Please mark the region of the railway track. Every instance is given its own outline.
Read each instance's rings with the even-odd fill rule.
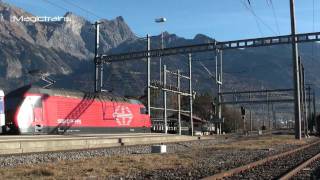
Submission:
[[[305,163],[305,166],[290,179],[294,179],[292,180],[300,179],[320,179],[320,155],[317,155],[311,160],[307,163]]]
[[[320,141],[316,141],[316,142],[303,146],[299,148],[282,153],[262,159],[258,161],[236,168],[205,178],[205,180],[224,179],[284,179],[290,179],[295,177],[302,170],[308,166],[315,161],[320,159]]]
[[[312,175],[315,179],[319,179],[320,178],[319,173],[317,176],[314,171],[318,170],[316,169],[312,171],[311,169],[310,166],[313,166],[313,163],[316,161],[320,160],[320,153],[319,153],[317,154],[303,163],[298,166],[290,171],[280,178],[281,179],[283,180],[288,179],[306,179],[306,174],[308,173],[307,177],[308,175],[311,179]],[[310,169],[311,171],[307,172],[303,172],[305,168]],[[320,164],[318,164],[318,167],[320,167]]]

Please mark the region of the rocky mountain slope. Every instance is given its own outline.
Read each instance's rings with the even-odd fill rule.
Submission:
[[[93,62],[94,40],[94,27],[91,22],[72,13],[68,13],[63,16],[70,18],[72,22],[11,22],[11,16],[34,16],[22,10],[4,3],[0,3],[0,86],[7,91],[26,84],[34,83],[39,84],[39,78],[28,74],[30,70],[38,69],[51,75],[57,82],[56,87],[70,88],[84,90],[93,90],[94,66]],[[290,46],[280,45],[280,46],[256,48],[241,50],[229,50],[224,52],[224,88],[228,90],[237,89],[284,88],[292,87],[291,53]],[[121,62],[105,65],[105,75],[104,88],[123,95],[142,95],[146,82],[146,63],[144,59],[127,62]],[[99,52],[108,54],[146,49],[146,42],[134,35],[121,16],[113,20],[102,20]],[[193,69],[194,88],[198,91],[215,91],[215,86],[206,72],[197,60],[202,60],[206,67],[214,72],[213,52],[194,54]],[[320,64],[318,49],[319,51],[320,45],[316,43],[300,45],[301,52],[307,73],[308,82],[312,82],[319,90],[320,84],[320,79],[317,75]],[[213,41],[213,39],[200,34],[193,39],[185,39],[173,34],[165,33],[165,46],[170,47],[180,45],[195,44]],[[180,69],[186,73],[188,68],[186,55],[178,55],[163,58],[170,70]],[[159,74],[158,58],[152,58],[152,79],[159,79]],[[152,48],[160,48],[160,36],[152,38]],[[169,81],[172,85],[175,81],[173,77]]]
[[[35,79],[28,74],[29,70],[39,69],[44,72],[47,72],[53,75],[67,76],[73,74],[80,68],[93,59],[94,43],[94,38],[95,34],[94,27],[91,23],[83,18],[70,13],[65,14],[64,17],[70,18],[71,22],[26,22],[12,21],[12,17],[32,17],[33,15],[26,12],[21,9],[14,7],[4,3],[0,3],[0,64],[1,71],[0,75],[2,87],[8,90],[24,84],[33,82]],[[121,16],[113,20],[102,20],[100,41],[101,45],[100,51],[106,51],[117,46],[121,43],[127,40],[136,38]]]

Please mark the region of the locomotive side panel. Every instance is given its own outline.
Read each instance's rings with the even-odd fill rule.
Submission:
[[[82,99],[69,97],[53,96],[49,96],[43,99],[43,108],[45,125],[49,132],[54,131],[62,131],[66,130],[80,132],[100,129],[106,132],[117,131],[136,131],[135,129],[143,128],[146,132],[146,128],[150,128],[151,123],[147,114],[141,114],[141,109],[145,107],[140,104],[133,104],[125,102],[112,101],[108,101],[97,99]]]

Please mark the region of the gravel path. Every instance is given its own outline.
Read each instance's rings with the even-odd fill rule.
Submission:
[[[219,144],[226,144],[240,140],[236,139],[230,138],[227,139],[219,138],[217,139],[202,140],[196,141],[184,142],[167,144],[167,152],[186,155],[193,158],[193,164],[189,167],[177,166],[174,168],[162,170],[134,171],[135,172],[129,171],[127,175],[123,176],[117,176],[117,175],[108,177],[108,179],[186,179],[198,179],[204,177],[210,176],[221,171],[237,167],[263,158],[272,155],[298,147],[300,145],[283,144],[271,147],[267,149],[221,149],[213,148],[212,145]],[[136,146],[128,146],[100,149],[62,152],[58,152],[18,155],[4,156],[0,156],[0,167],[14,167],[19,165],[23,165],[45,163],[56,162],[62,160],[71,161],[94,157],[109,157],[115,155],[146,154],[151,153],[151,145],[138,145]]]
[[[60,152],[38,153],[27,154],[15,155],[8,155],[0,156],[0,167],[14,167],[20,165],[24,165],[42,163],[53,162],[63,160],[77,160],[85,158],[118,155],[143,154],[147,154],[151,153],[151,145],[136,145],[134,146],[127,146],[106,148],[100,149],[84,150],[72,151]],[[210,139],[212,140],[205,140],[185,142],[167,144],[167,152],[170,153],[184,152],[189,150],[190,148],[195,146],[201,148],[211,145],[220,143],[223,141],[222,139],[218,140]],[[235,140],[229,139],[224,142],[231,142]]]
[[[119,155],[142,154],[147,154],[151,153],[151,145],[136,145],[134,146],[130,146],[114,147],[97,149],[85,150],[70,151],[60,152],[36,153],[15,155],[0,155],[0,167],[14,167],[20,165],[24,165],[42,163],[53,162],[61,160],[76,160],[86,158],[106,156]],[[184,152],[189,150],[192,147],[197,147],[202,148],[211,145],[223,143],[230,143],[236,140],[231,138],[225,139],[220,138],[216,139],[193,141],[185,142],[171,143],[167,144],[167,152],[170,153]]]
[[[196,159],[194,159],[194,164],[190,167],[186,168],[180,167],[173,169],[161,170],[157,170],[146,172],[142,172],[135,174],[130,174],[124,178],[129,179],[190,179],[198,179],[213,175],[222,171],[225,170],[238,167],[271,155],[273,155],[296,147],[298,146],[287,145],[272,148],[272,150],[232,150],[206,149],[200,150],[198,154]],[[122,177],[111,177],[117,179]]]

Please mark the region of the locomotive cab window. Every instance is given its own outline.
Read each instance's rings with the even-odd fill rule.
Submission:
[[[35,109],[36,108],[42,108],[42,99],[40,96],[39,99],[36,100],[33,105]]]
[[[4,102],[3,98],[0,98],[0,114],[3,114],[4,112]]]
[[[140,114],[148,114],[147,109],[145,107],[141,107],[140,110]]]

